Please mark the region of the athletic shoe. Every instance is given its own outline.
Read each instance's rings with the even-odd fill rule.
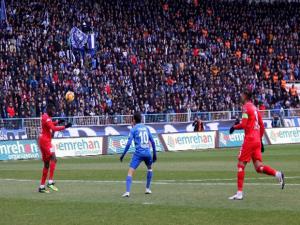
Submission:
[[[238,193],[228,198],[230,200],[243,200],[243,194],[242,193]]]
[[[129,192],[125,192],[122,196],[123,197],[130,197],[130,193]]]
[[[146,188],[145,194],[152,194],[152,191],[148,188]]]
[[[50,193],[49,190],[48,191],[45,187],[43,188],[39,187],[38,192],[41,193],[48,193],[46,194]]]
[[[281,170],[279,180],[281,187],[282,191],[284,189],[285,185],[285,177],[283,172]]]
[[[58,189],[54,184],[56,183],[54,183],[49,184],[48,182],[47,186],[48,188],[54,191],[58,191]]]

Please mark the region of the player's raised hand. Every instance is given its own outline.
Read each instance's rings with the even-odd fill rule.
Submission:
[[[229,132],[231,135],[234,131],[235,130],[234,126],[232,126],[229,131]]]

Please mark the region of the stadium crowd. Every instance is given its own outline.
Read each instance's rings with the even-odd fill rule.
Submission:
[[[55,100],[58,116],[66,116],[130,114],[135,110],[149,113],[240,110],[239,98],[241,90],[248,88],[254,90],[256,102],[261,109],[292,108],[299,107],[299,98],[295,88],[286,89],[287,82],[300,80],[300,3],[248,4],[241,2],[230,2],[215,0],[206,1],[190,0],[163,1],[157,0],[112,0],[108,1],[82,0],[44,0],[36,2],[25,0],[15,0],[7,4],[8,26],[0,28],[0,97],[1,117],[35,117],[40,116],[45,107],[47,100]],[[91,55],[89,50],[79,51],[70,47],[69,32],[74,25],[87,33],[95,32],[96,50]],[[65,102],[64,95],[69,90],[75,91],[75,101],[70,103]]]

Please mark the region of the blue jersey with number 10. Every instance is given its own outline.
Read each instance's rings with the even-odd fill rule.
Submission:
[[[135,153],[141,155],[150,154],[150,142],[153,143],[154,143],[154,141],[152,135],[147,127],[143,124],[137,124],[131,129],[127,145],[129,147],[133,139],[134,141],[136,150]]]

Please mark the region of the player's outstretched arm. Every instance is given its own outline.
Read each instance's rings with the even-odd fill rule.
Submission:
[[[131,130],[130,135],[128,139],[128,141],[125,148],[123,153],[120,157],[120,160],[122,163],[123,159],[128,151],[130,147],[131,143],[133,139],[133,130]]]
[[[157,160],[156,149],[155,141],[154,140],[152,135],[148,129],[149,139],[152,146],[153,152],[153,163]]]
[[[237,130],[240,129],[245,129],[246,125],[247,127],[248,119],[248,115],[245,111],[242,115],[242,121],[238,124],[233,126],[235,130],[236,128]]]
[[[47,119],[47,124],[49,128],[53,131],[61,131],[67,128],[65,127],[67,126],[55,126],[55,125],[50,118],[48,121]]]
[[[232,134],[233,133],[235,129],[234,126],[240,124],[240,120],[238,117],[235,121],[234,125],[230,128],[229,133]]]
[[[64,124],[65,122],[65,120],[61,119],[53,121],[53,123],[55,126]]]
[[[240,124],[234,125],[234,129],[238,130],[239,129],[244,129],[246,127],[248,119],[242,119],[242,122]]]

